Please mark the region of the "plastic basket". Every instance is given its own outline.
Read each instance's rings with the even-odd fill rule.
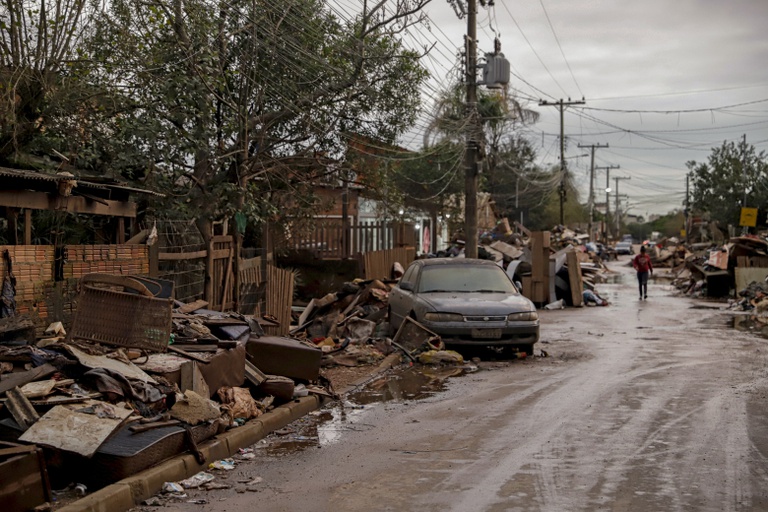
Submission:
[[[159,352],[166,351],[170,338],[171,330],[172,298],[155,298],[142,283],[130,277],[104,274],[88,274],[81,279],[81,287],[71,331],[71,339],[91,341],[116,346],[138,348]]]

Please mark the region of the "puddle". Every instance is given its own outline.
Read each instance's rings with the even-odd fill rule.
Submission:
[[[362,390],[352,393],[348,397],[351,402],[364,405],[383,402],[417,400],[432,396],[445,389],[445,379],[464,374],[464,370],[455,368],[440,368],[436,369],[426,368],[417,369],[411,368],[400,373],[389,375],[373,382]]]
[[[345,433],[366,431],[375,427],[365,422],[366,413],[376,405],[389,402],[403,402],[428,398],[445,389],[447,378],[465,374],[464,368],[410,368],[401,372],[390,374],[371,383],[363,389],[349,394],[343,402],[339,402],[307,416],[276,432],[255,446],[262,454],[272,457],[282,457],[308,449],[326,446],[340,441]]]
[[[624,280],[625,274],[619,273],[610,273],[604,276],[604,284],[623,284]]]
[[[768,339],[768,323],[758,321],[755,316],[749,315],[735,315],[727,321],[727,326],[743,332],[748,332],[759,335]]]

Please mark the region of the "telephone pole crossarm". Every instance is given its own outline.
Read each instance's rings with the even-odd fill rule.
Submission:
[[[561,99],[556,102],[550,102],[543,100],[539,101],[539,106],[555,106],[559,109],[560,117],[560,170],[561,174],[560,181],[560,197],[559,201],[560,211],[560,224],[564,226],[564,204],[566,192],[567,172],[565,165],[564,146],[564,111],[565,107],[573,105],[581,105],[586,104],[584,100],[571,101],[569,97],[568,102]]]

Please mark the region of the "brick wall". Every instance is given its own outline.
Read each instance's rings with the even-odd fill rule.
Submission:
[[[39,336],[51,322],[62,321],[67,329],[70,325],[75,308],[79,280],[83,275],[94,272],[124,275],[149,275],[149,258],[147,245],[70,245],[65,247],[62,270],[63,280],[55,281],[55,252],[53,246],[0,246],[0,254],[8,250],[12,263],[13,273],[16,278],[16,300],[18,313],[29,315],[37,326]],[[0,259],[0,279],[7,275],[7,266],[4,259]]]

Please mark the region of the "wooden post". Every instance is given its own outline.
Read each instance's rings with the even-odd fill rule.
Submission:
[[[233,311],[240,311],[241,295],[241,278],[240,274],[241,264],[242,234],[236,232],[234,236],[233,282]]]
[[[32,210],[29,208],[24,208],[24,245],[32,245],[32,237],[31,233],[32,227]]]
[[[19,245],[18,230],[18,209],[14,208],[7,208],[7,213],[8,229],[11,236],[9,241],[13,245]]]
[[[207,252],[205,262],[204,295],[204,300],[208,301],[211,305],[215,304],[214,289],[213,285],[214,275],[214,247],[212,227],[209,223],[206,232],[203,233]]]
[[[125,244],[125,217],[117,217],[117,231],[116,244]]]
[[[159,244],[160,243],[156,242],[148,247],[149,269],[149,276],[155,278],[159,277]]]

